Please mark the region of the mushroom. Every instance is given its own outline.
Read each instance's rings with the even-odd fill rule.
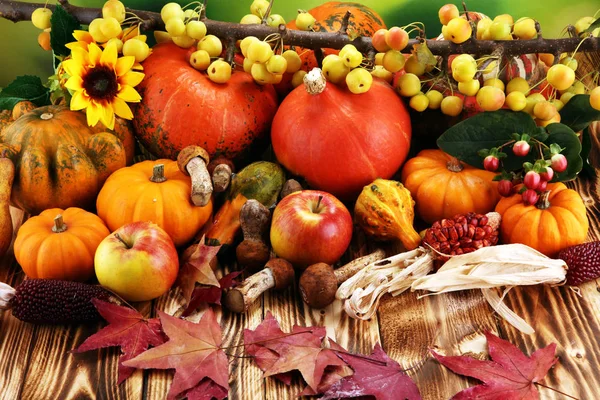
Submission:
[[[264,292],[269,289],[281,290],[287,288],[295,279],[294,269],[290,263],[281,258],[273,258],[267,262],[264,269],[257,273],[249,277],[238,286],[228,291],[225,297],[224,302],[225,307],[234,312],[240,313],[245,312],[254,301]]]
[[[302,188],[301,184],[297,181],[293,179],[288,179],[284,184],[280,193],[280,196],[282,199],[288,195],[297,191],[301,191],[303,189]]]
[[[240,211],[240,223],[244,239],[236,248],[236,255],[238,264],[253,271],[257,270],[270,260],[270,250],[264,239],[269,228],[270,224],[270,210],[257,200],[249,199],[242,207]]]
[[[220,156],[208,163],[207,169],[212,179],[212,181],[214,192],[224,192],[229,187],[235,167],[232,161],[224,157]]]
[[[180,151],[177,158],[178,167],[184,174],[191,177],[191,199],[193,204],[197,206],[206,206],[210,200],[213,190],[211,179],[207,169],[207,165],[209,161],[209,155],[201,146],[190,145]]]
[[[310,266],[303,272],[299,282],[301,296],[308,305],[313,308],[323,308],[329,305],[335,300],[335,296],[338,286],[371,263],[381,260],[385,257],[385,250],[379,249],[370,254],[356,259],[336,270],[326,263],[318,263]]]

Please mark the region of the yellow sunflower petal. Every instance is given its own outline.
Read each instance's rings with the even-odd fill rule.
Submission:
[[[132,87],[136,86],[142,81],[145,76],[145,74],[138,72],[131,71],[123,75],[119,80],[120,84],[124,85],[128,85]]]
[[[103,53],[101,48],[95,43],[90,43],[88,47],[89,57],[89,61],[91,66],[95,66],[98,65],[101,59]]]
[[[100,60],[100,64],[114,68],[116,64],[118,57],[118,52],[117,47],[115,41],[108,43],[108,44],[102,53]]]
[[[118,59],[116,63],[115,70],[116,73],[118,77],[120,77],[124,75],[131,70],[131,69],[135,63],[135,57],[133,56],[123,56]]]
[[[85,95],[83,91],[78,91],[73,94],[70,104],[70,109],[76,111],[81,110],[86,108],[90,105],[90,101],[89,97]]]
[[[116,115],[122,118],[130,120],[133,119],[133,115],[131,110],[127,103],[123,100],[117,97],[115,97],[112,101],[112,103],[113,109]]]
[[[71,54],[72,59],[79,63],[80,64],[85,65],[89,65],[89,55],[87,51],[80,47],[77,47],[72,49]]]
[[[80,76],[74,75],[76,76],[71,76],[67,81],[64,86],[68,89],[76,91],[79,91],[83,89],[83,80]]]
[[[85,74],[86,70],[85,66],[73,59],[69,59],[62,62],[62,66],[67,73],[71,76],[82,76]]]
[[[72,50],[75,48],[79,48],[85,50],[87,50],[88,44],[84,42],[78,41],[76,42],[72,42],[65,44],[65,47],[71,50]]]
[[[110,104],[104,104],[100,105],[101,112],[100,117],[101,122],[109,129],[114,129],[115,119],[113,108]]]
[[[78,41],[82,41],[89,44],[93,42],[94,41],[92,36],[91,35],[88,31],[80,30],[75,30],[73,33],[73,37]]]
[[[98,105],[94,102],[92,101],[88,107],[86,109],[87,122],[89,126],[96,126],[100,118],[102,111]]]
[[[139,63],[136,62],[131,69],[133,70],[142,71],[144,70],[143,66]]]
[[[132,87],[128,85],[122,85],[119,91],[117,96],[127,102],[139,102],[141,99],[141,97],[137,91]]]

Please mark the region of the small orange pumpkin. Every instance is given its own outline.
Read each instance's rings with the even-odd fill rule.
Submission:
[[[491,180],[495,177],[494,173],[472,167],[461,162],[440,150],[423,150],[415,157],[409,160],[404,166],[401,178],[402,182],[410,192],[416,204],[416,212],[425,222],[430,223],[446,218],[451,218],[458,214],[465,214],[471,212],[482,214],[492,211],[499,200],[499,195],[496,183]]]
[[[212,199],[206,206],[198,207],[192,204],[190,200],[191,190],[191,179],[180,171],[176,161],[162,159],[152,161],[145,161],[117,170],[106,181],[97,198],[97,213],[106,223],[112,232],[125,224],[137,221],[152,221],[165,230],[171,237],[176,246],[181,246],[189,242],[207,221],[212,213]]]
[[[521,195],[517,194],[506,198],[502,198],[496,207],[496,211],[501,214],[502,220],[500,229],[502,243],[522,243],[531,247],[550,257],[556,256],[559,251],[567,247],[583,243],[586,239],[589,227],[585,206],[581,197],[576,191],[569,189],[561,182],[547,185],[547,190],[541,197],[536,205],[527,205],[523,203]]]
[[[56,208],[46,210],[38,215],[27,220],[20,228],[15,239],[14,248],[15,257],[25,273],[30,278],[55,279],[78,281],[86,281],[94,276],[94,256],[96,249],[102,240],[110,234],[103,221],[96,215],[79,208],[72,207],[65,210]]]

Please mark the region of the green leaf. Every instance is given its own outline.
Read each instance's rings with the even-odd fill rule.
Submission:
[[[51,47],[56,55],[65,56],[70,55],[70,50],[65,47],[66,44],[75,41],[73,35],[73,31],[81,29],[81,26],[77,20],[67,12],[64,8],[59,5],[57,5],[51,17],[51,30],[50,34],[51,38]]]
[[[5,109],[11,110],[18,102],[27,100],[32,102],[38,106],[42,106],[50,104],[49,97],[49,90],[42,83],[40,78],[36,76],[26,75],[18,77],[0,92],[0,110]]]
[[[586,33],[590,33],[597,28],[599,28],[600,26],[600,18],[597,18],[585,31]]]
[[[532,135],[538,132],[538,128],[531,116],[524,112],[515,112],[508,110],[500,110],[480,113],[453,126],[438,138],[437,144],[442,150],[475,167],[483,168],[483,159],[478,155],[478,151],[485,148],[490,149],[494,147],[499,147],[513,139],[513,133],[521,134],[526,133]],[[532,151],[527,157],[518,157],[511,155],[503,160],[503,168],[509,171],[521,169],[523,162],[534,160]]]
[[[575,179],[578,173],[582,170],[583,164],[583,160],[581,156],[581,152],[582,148],[580,140],[577,134],[569,127],[561,123],[554,123],[547,126],[546,128],[549,134],[548,139],[544,143],[549,146],[555,143],[564,149],[561,153],[567,158],[568,164],[567,170],[561,173],[556,173],[553,181],[566,181]]]
[[[417,59],[419,63],[429,66],[433,66],[437,65],[437,58],[433,54],[429,48],[427,47],[426,43],[421,43],[419,44],[415,44],[413,47],[414,54],[416,54]]]
[[[590,103],[589,95],[580,94],[572,97],[567,104],[566,103],[560,112],[561,119],[561,123],[570,127],[574,131],[576,132],[584,130],[592,121],[600,120],[600,110],[593,109]]]

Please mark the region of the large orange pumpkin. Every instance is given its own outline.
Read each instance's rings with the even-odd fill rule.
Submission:
[[[278,161],[292,173],[304,177],[312,188],[329,192],[344,200],[351,200],[359,194],[363,187],[377,178],[390,179],[403,163],[409,150],[411,137],[411,123],[405,105],[390,85],[376,78],[369,91],[362,94],[352,94],[349,90],[330,83],[324,84],[323,92],[311,94],[308,85],[301,85],[289,94],[281,104],[273,121],[271,136],[273,148]]]
[[[182,49],[170,42],[154,46],[152,55],[143,63],[145,78],[137,88],[142,97],[142,102],[135,107],[133,121],[138,138],[146,148],[157,157],[175,159],[179,151],[190,145],[198,145],[207,150],[211,158],[216,155],[234,158],[247,149],[252,142],[268,130],[277,108],[277,97],[272,85],[261,86],[254,82],[250,75],[242,71],[235,71],[228,83],[220,84],[210,81],[206,73],[194,69],[188,61],[192,50]]]
[[[84,112],[71,111],[63,106],[47,106],[35,109],[23,115],[3,130],[0,136],[0,153],[11,159],[15,165],[15,176],[11,198],[12,204],[31,214],[37,214],[48,208],[65,208],[70,207],[93,208],[96,196],[108,176],[114,171],[125,166],[128,152],[133,152],[133,140],[128,130],[119,128],[119,135],[99,128],[89,128]],[[126,142],[131,144],[131,150],[126,149],[123,143],[117,136],[124,137]]]
[[[496,207],[496,211],[502,215],[501,230],[501,240],[505,243],[523,243],[550,257],[556,256],[559,251],[567,247],[583,243],[587,237],[589,225],[586,213],[586,208],[580,195],[575,191],[568,188],[561,182],[547,185],[547,200],[543,195],[536,205],[527,205],[523,203],[521,195],[517,194],[507,198],[502,198]]]
[[[125,224],[137,221],[152,221],[165,230],[171,237],[176,246],[181,246],[189,242],[206,222],[212,213],[212,200],[204,207],[193,206],[190,199],[191,185],[190,177],[183,174],[179,169],[175,161],[161,159],[153,161],[144,161],[119,170],[112,174],[108,179],[99,194],[97,200],[97,208],[98,214],[106,223],[112,232]]]
[[[427,223],[432,223],[443,218],[451,218],[458,214],[473,212],[484,214],[493,210],[499,200],[499,196],[496,183],[491,180],[495,177],[494,173],[474,168],[463,163],[440,150],[430,150],[422,150],[418,155],[407,162],[402,171],[401,181],[410,192],[415,202],[417,214]]]
[[[86,281],[94,276],[94,254],[101,241],[110,234],[102,220],[96,215],[75,207],[64,210],[57,208],[45,210],[37,216],[28,219],[20,228],[15,239],[14,248],[15,257],[29,278],[55,279],[81,281]]]

